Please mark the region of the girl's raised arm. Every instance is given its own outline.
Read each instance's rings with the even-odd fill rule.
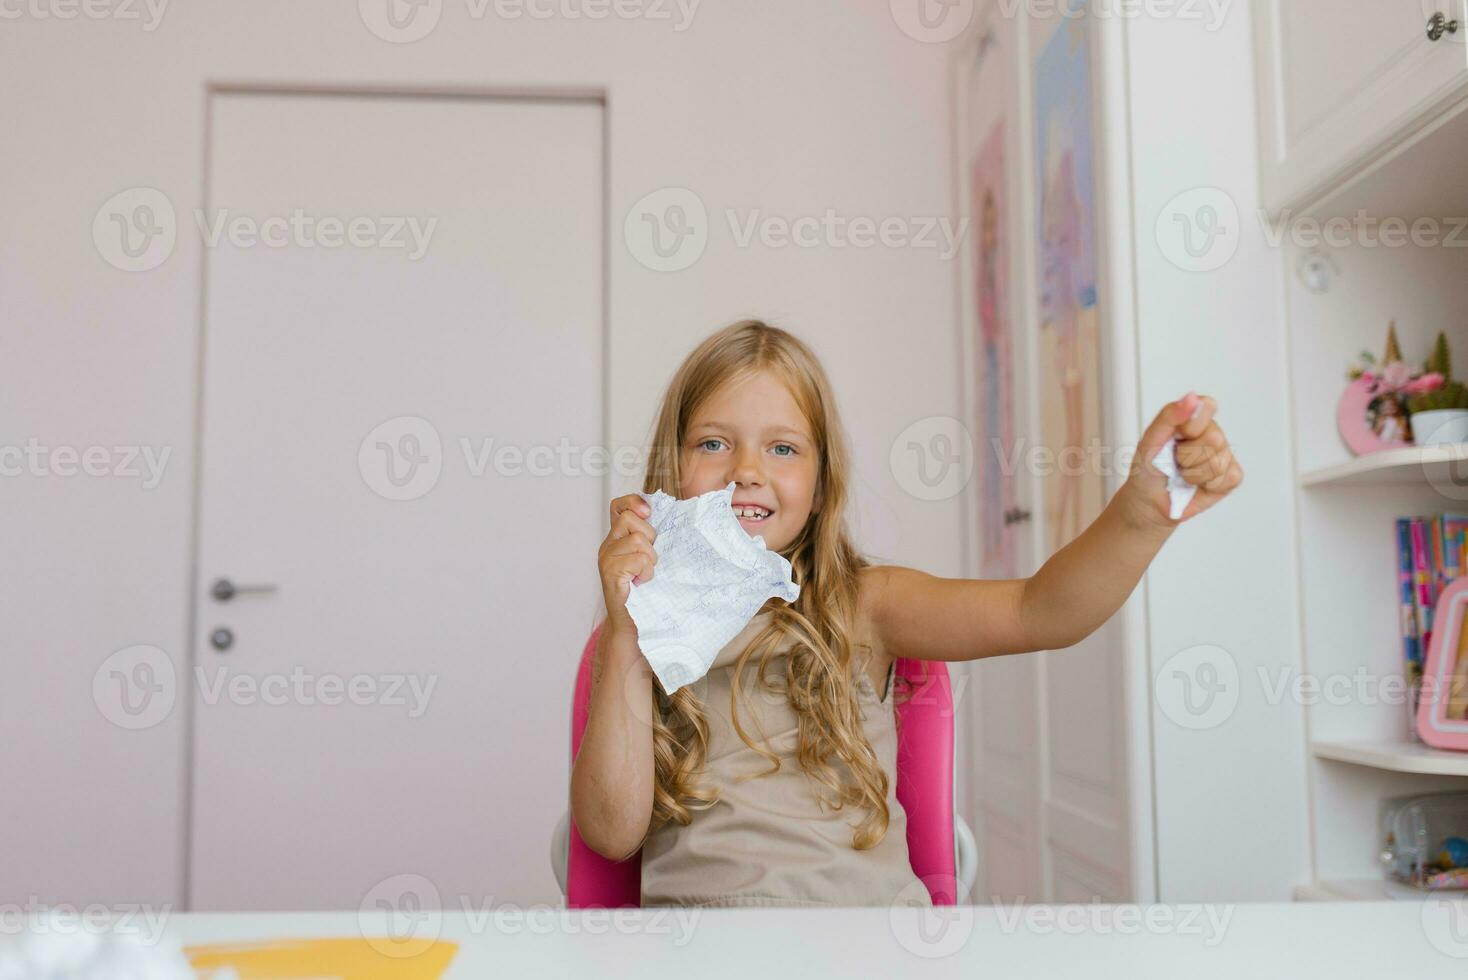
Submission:
[[[1090,527],[1053,555],[1031,578],[1004,580],[942,579],[914,569],[879,565],[864,571],[863,587],[878,645],[888,657],[949,661],[973,660],[991,656],[1068,648],[1090,635],[1121,607],[1176,526],[1216,504],[1241,483],[1243,474],[1220,427],[1213,420],[1216,404],[1212,398],[1191,394],[1165,406],[1140,439],[1129,478]],[[1198,489],[1178,520],[1171,519],[1167,477],[1150,462],[1174,436],[1181,476]]]
[[[994,580],[940,578],[915,569],[898,566],[871,566],[863,571],[863,591],[870,594],[870,613],[877,647],[886,657],[946,661],[964,661],[1041,649],[1022,621],[1022,606],[1028,579]]]

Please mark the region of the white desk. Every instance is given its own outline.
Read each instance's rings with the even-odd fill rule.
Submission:
[[[908,908],[564,911],[556,909],[423,912],[412,922],[413,938],[455,940],[462,945],[444,976],[450,980],[504,976],[596,977],[652,975],[750,978],[898,976],[991,977],[1065,976],[1095,978],[1177,977],[1185,967],[1190,978],[1309,977],[1443,977],[1468,975],[1468,902],[1265,903],[1201,905],[976,906],[943,912]],[[167,934],[187,944],[294,937],[389,935],[386,914],[345,913],[181,914],[167,919]],[[919,931],[919,920],[927,917],[927,941]]]

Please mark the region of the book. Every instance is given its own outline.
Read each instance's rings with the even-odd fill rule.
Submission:
[[[1423,653],[1430,648],[1432,625],[1431,619],[1434,599],[1427,539],[1427,522],[1421,517],[1411,519],[1411,532],[1414,594],[1417,604],[1418,633],[1420,638],[1420,649]],[[1416,677],[1420,679],[1421,670],[1419,661]]]
[[[1398,587],[1400,622],[1399,630],[1403,646],[1403,655],[1409,678],[1414,665],[1420,664],[1423,658],[1414,595],[1413,561],[1410,518],[1400,517],[1395,520],[1397,539],[1398,573]]]

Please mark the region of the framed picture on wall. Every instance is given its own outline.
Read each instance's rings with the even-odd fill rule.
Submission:
[[[1012,463],[1023,432],[1020,410],[1024,353],[1017,344],[1016,262],[1020,254],[1017,181],[1018,128],[1010,117],[1015,67],[1013,24],[990,19],[978,24],[971,40],[957,57],[955,85],[958,109],[956,211],[966,223],[957,273],[961,298],[962,388],[966,395],[964,421],[974,448],[974,494],[969,512],[974,516],[975,573],[982,578],[1018,578],[1026,569],[1021,478],[1022,469]]]
[[[1107,500],[1103,468],[1088,464],[1087,449],[1103,444],[1101,409],[1101,313],[1099,292],[1095,186],[1091,17],[1074,13],[1056,20],[1033,66],[1034,178],[1037,198],[1034,217],[1040,292],[1039,355],[1040,430],[1043,444],[1061,464],[1045,481],[1045,525],[1051,554],[1073,539],[1099,515]],[[1069,0],[1068,9],[1085,12],[1085,0]]]

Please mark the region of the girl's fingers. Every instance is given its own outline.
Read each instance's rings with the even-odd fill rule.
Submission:
[[[599,563],[609,608],[614,600],[624,604],[633,584],[639,584],[652,578],[658,555],[652,543],[656,537],[656,532],[645,518],[651,514],[650,505],[637,494],[627,494],[612,500],[609,508],[611,529],[599,549]]]
[[[650,506],[640,497],[634,494],[614,499],[612,503],[611,531],[609,537],[618,540],[633,531],[639,531],[654,541],[656,537],[656,532],[645,518],[651,514]]]
[[[611,545],[608,549],[606,558],[613,561],[626,562],[630,560],[655,563],[657,558],[656,552],[652,545],[639,535],[634,534]]]
[[[1210,427],[1217,409],[1216,399],[1206,395],[1199,395],[1200,407],[1196,410],[1196,415],[1183,423],[1179,428],[1179,441],[1197,439]]]
[[[639,532],[634,532],[609,544],[607,551],[608,556],[618,556],[639,553],[656,557],[656,552],[651,542]]]
[[[1184,440],[1180,438],[1175,449],[1180,467],[1185,468],[1198,466],[1210,460],[1221,456],[1232,460],[1232,451],[1224,432],[1215,424],[1211,424],[1195,438]]]
[[[635,584],[642,584],[650,580],[653,576],[655,565],[655,559],[641,554],[635,554],[625,559],[619,566],[617,577],[619,583],[631,582]]]
[[[615,521],[610,534],[611,539],[615,540],[620,539],[634,533],[640,534],[650,541],[656,540],[657,532],[648,522],[631,510],[621,512]]]
[[[1215,492],[1234,486],[1233,479],[1238,471],[1238,466],[1230,460],[1219,455],[1196,467],[1186,468],[1180,472],[1189,483],[1207,490]]]
[[[655,564],[655,559],[649,559],[645,558],[636,566],[636,574],[633,579],[635,584],[643,584],[652,579],[654,574]]]
[[[615,523],[619,515],[629,509],[640,516],[650,516],[651,512],[650,505],[639,495],[634,493],[623,495],[613,499],[610,504],[610,523]]]

